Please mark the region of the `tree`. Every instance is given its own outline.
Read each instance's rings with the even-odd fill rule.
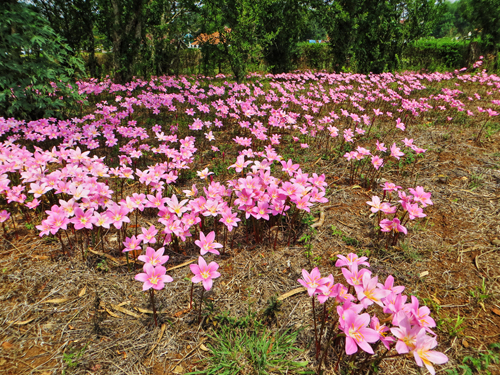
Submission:
[[[468,0],[464,0],[451,3],[450,1],[445,1],[442,6],[441,11],[436,18],[436,22],[431,34],[436,38],[453,37],[458,35],[464,37],[468,35],[468,33],[472,31],[470,23],[466,18],[466,13],[465,15]]]
[[[405,47],[412,41],[429,34],[432,29],[434,16],[438,5],[434,0],[411,0],[404,2],[397,0],[334,0],[325,2],[319,9],[324,16],[323,23],[330,39],[330,48],[334,65],[337,71],[347,66],[356,71],[364,73],[372,72],[377,73],[396,68],[398,59]]]
[[[465,10],[467,19],[469,20],[475,29],[475,35],[480,35],[481,41],[481,50],[485,53],[490,53],[496,55],[500,49],[500,0],[470,0],[462,5]]]
[[[193,35],[199,28],[199,12],[197,6],[190,0],[177,1],[167,0],[152,0],[147,4],[146,11],[147,16],[146,23],[146,38],[143,51],[148,60],[144,62],[150,68],[150,72],[157,75],[179,73],[178,69],[180,60],[180,53],[182,49],[186,47],[188,35]]]
[[[99,8],[98,27],[101,33],[105,35],[112,47],[114,74],[114,78],[116,82],[123,82],[131,79],[134,71],[134,67],[139,56],[140,47],[144,40],[145,32],[144,21],[146,17],[145,12],[145,0],[97,0]]]
[[[272,39],[263,47],[263,55],[272,72],[277,73],[288,72],[291,68],[298,51],[298,44],[305,33],[307,25],[308,5],[308,1],[286,0],[276,0],[268,3],[261,15],[264,29],[267,35],[271,35]]]
[[[234,75],[235,79],[239,82],[244,78],[248,70],[250,63],[258,61],[261,57],[263,48],[270,42],[275,33],[267,33],[263,27],[263,13],[271,0],[254,1],[252,0],[205,0],[200,8],[203,15],[204,31],[209,35],[217,32],[217,37],[220,42],[214,44],[206,43],[202,47],[203,54],[208,50],[212,50],[216,48],[218,53],[228,62]]]
[[[63,38],[72,50],[74,55],[79,55],[82,49],[88,52],[88,68],[91,76],[96,76],[95,43],[94,28],[98,12],[96,0],[32,0],[34,4],[40,12],[49,22],[52,29]]]
[[[83,62],[77,58],[71,55],[72,51],[53,30],[44,18],[25,3],[19,3],[12,1],[0,3],[0,16],[2,20],[0,24],[0,116],[5,116],[28,119],[33,119],[52,116],[63,117],[67,110],[71,109],[80,98],[75,89],[73,80],[78,72],[84,72]]]

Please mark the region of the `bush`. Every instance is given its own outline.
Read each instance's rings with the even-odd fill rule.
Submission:
[[[45,117],[63,117],[76,103],[80,98],[76,91],[72,89],[71,83],[77,71],[84,71],[83,62],[70,54],[71,50],[51,28],[41,16],[24,3],[4,3],[0,4],[0,17],[2,21],[0,25],[0,116],[30,119]]]
[[[426,69],[431,71],[445,69],[459,69],[466,66],[468,47],[470,41],[456,41],[446,38],[441,39],[422,39],[415,42],[404,51],[403,68]]]
[[[313,43],[303,42],[298,45],[298,50],[297,65],[299,69],[328,69],[331,64],[331,56],[329,53],[329,45],[326,43]]]

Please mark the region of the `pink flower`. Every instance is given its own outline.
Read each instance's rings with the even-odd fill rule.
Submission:
[[[380,143],[377,139],[376,144],[376,149],[379,151],[385,152],[387,149],[387,147],[385,147],[384,143]]]
[[[309,296],[313,296],[314,294],[319,292],[318,287],[328,282],[328,279],[322,278],[319,271],[317,267],[315,267],[310,274],[304,269],[302,271],[303,279],[298,279],[298,282],[302,285],[307,288]]]
[[[237,222],[242,221],[238,218],[236,213],[231,213],[230,209],[228,209],[222,213],[222,217],[219,221],[226,225],[227,228],[230,233],[234,227],[235,229],[237,226]]]
[[[399,117],[396,122],[396,128],[397,128],[403,131],[405,130],[405,124],[401,122],[401,120]]]
[[[371,278],[370,273],[364,273],[362,279],[362,285],[355,285],[354,287],[357,293],[358,300],[366,307],[375,303],[383,307],[382,299],[386,297],[391,293],[389,290],[379,289],[378,290],[377,285],[378,277]]]
[[[372,196],[372,201],[367,201],[366,203],[371,206],[371,212],[374,213],[378,212],[382,208],[382,204],[383,204],[378,196]]]
[[[126,237],[125,242],[123,242],[123,245],[126,247],[121,251],[123,252],[127,252],[141,249],[140,245],[141,241],[142,240],[140,240],[134,236],[130,237],[132,238]]]
[[[105,214],[101,214],[97,212],[94,212],[95,221],[94,225],[100,227],[102,227],[108,229],[110,228],[110,223],[111,225],[112,221],[109,216]]]
[[[368,267],[370,267],[369,263],[365,261],[369,258],[365,257],[358,257],[356,253],[351,253],[346,256],[341,255],[337,255],[338,259],[339,258],[336,262],[335,266],[338,267],[346,266],[350,267],[355,264],[358,266],[360,265],[364,265]]]
[[[129,212],[129,211],[126,207],[117,205],[116,204],[106,212],[107,216],[111,219],[112,223],[117,229],[121,229],[123,223],[129,223],[130,219],[126,216]]]
[[[409,188],[410,193],[414,195],[414,202],[419,202],[421,203],[424,208],[428,205],[433,205],[433,203],[430,199],[431,195],[431,193],[426,193],[423,188],[424,187],[418,186],[415,189],[411,188]]]
[[[399,339],[396,345],[396,351],[400,354],[405,354],[415,349],[416,343],[416,339],[417,335],[421,330],[425,332],[425,330],[417,326],[412,327],[407,317],[405,317],[399,321],[399,327],[391,328],[391,332],[395,337]],[[400,314],[404,314],[402,311]]]
[[[184,206],[188,201],[187,199],[180,202],[179,202],[177,197],[174,193],[171,198],[166,201],[168,207],[172,213],[174,213],[180,217],[181,217],[184,212],[188,211],[188,208]]]
[[[213,172],[209,172],[208,168],[205,168],[204,170],[196,172],[199,178],[202,179],[206,179],[208,176],[213,174]]]
[[[346,336],[346,354],[349,355],[356,353],[358,351],[358,347],[370,354],[375,354],[369,343],[374,343],[378,341],[380,337],[379,333],[373,329],[367,327],[370,322],[370,317],[367,313],[359,315],[354,310],[346,310],[344,314],[343,330]]]
[[[156,242],[156,236],[158,232],[154,225],[151,225],[149,229],[143,228],[144,227],[141,228],[142,234],[138,235],[138,239],[145,243],[145,244],[150,243],[152,244]]]
[[[9,219],[10,217],[10,213],[5,210],[4,210],[0,212],[0,223],[2,223]]]
[[[160,290],[164,288],[164,284],[168,282],[173,282],[173,277],[166,275],[166,271],[165,267],[161,266],[157,266],[155,267],[149,263],[145,263],[143,269],[144,273],[140,273],[135,276],[135,280],[143,282],[143,291],[147,290],[152,288],[156,290]]]
[[[242,172],[244,168],[248,165],[252,163],[251,161],[246,161],[244,160],[245,156],[243,155],[241,155],[237,157],[236,163],[235,163],[227,168],[235,168],[236,172]]]
[[[55,213],[49,214],[49,216],[42,224],[42,226],[45,221],[50,227],[50,232],[51,234],[55,234],[60,229],[66,230],[67,228],[67,224],[71,222],[69,220],[63,212],[57,212],[59,213]]]
[[[423,213],[423,209],[419,207],[417,203],[413,204],[408,204],[404,205],[404,208],[408,211],[409,217],[412,221],[413,220],[416,218],[422,218],[427,216],[427,215]]]
[[[377,171],[380,167],[382,167],[384,163],[383,159],[378,156],[372,156],[371,160],[372,164]]]
[[[391,151],[391,156],[392,156],[399,160],[400,158],[401,157],[405,155],[404,153],[399,150],[401,149],[397,147],[395,143],[394,142],[390,149]]]
[[[390,350],[391,343],[392,344],[395,340],[392,336],[386,337],[386,332],[389,332],[389,328],[384,325],[380,325],[379,319],[378,318],[374,316],[371,320],[370,327],[379,333],[381,342],[385,346],[387,350]]]
[[[281,161],[282,167],[283,167],[283,171],[288,173],[291,177],[293,174],[300,166],[299,164],[293,164],[292,160],[290,159],[289,158],[288,162]]]
[[[415,344],[415,348],[413,352],[415,360],[418,366],[422,367],[425,366],[432,375],[434,375],[435,371],[432,363],[439,364],[443,364],[448,361],[448,357],[443,353],[431,350],[437,346],[437,340],[433,337],[426,335],[424,330],[421,330],[418,334],[416,338]]]
[[[391,291],[392,293],[399,294],[403,292],[405,288],[404,286],[394,286],[394,277],[390,274],[386,279],[385,284],[378,283],[378,288],[379,288]]]
[[[430,316],[430,309],[426,306],[419,307],[419,300],[415,296],[411,296],[411,302],[403,307],[403,309],[409,317],[412,324],[418,325],[419,327],[423,328],[430,333],[435,333],[429,328],[437,326],[435,322]]]
[[[320,303],[322,304],[326,302],[329,298],[335,298],[338,296],[338,292],[340,284],[334,284],[334,279],[333,275],[330,274],[329,276],[324,279],[326,279],[326,283],[325,283],[318,288],[319,292],[317,297]]]
[[[362,279],[364,274],[371,274],[371,273],[368,269],[364,269],[358,270],[358,265],[355,263],[353,263],[350,268],[351,269],[342,268],[342,272],[348,284],[353,285],[351,286],[361,285],[362,283]]]
[[[70,220],[74,225],[75,229],[78,230],[84,228],[88,229],[92,229],[93,225],[97,220],[96,219],[93,215],[94,210],[90,209],[85,212],[80,208],[79,207],[74,210],[75,216],[75,217]]]
[[[397,191],[403,187],[399,186],[398,186],[393,183],[387,182],[383,183],[385,184],[379,185],[384,189],[382,190],[389,192],[387,193],[391,193],[393,191]]]
[[[397,207],[395,206],[391,206],[390,203],[386,202],[383,202],[380,207],[380,211],[387,215],[392,214],[393,214],[397,211]]]
[[[220,273],[216,271],[220,266],[215,262],[211,262],[208,266],[204,259],[200,256],[197,264],[191,264],[190,267],[191,270],[195,276],[191,279],[193,283],[198,283],[201,281],[205,290],[209,291],[212,287],[213,283],[212,279],[220,277]]]
[[[169,260],[169,256],[163,256],[164,251],[164,247],[162,247],[156,251],[152,248],[147,246],[146,251],[146,255],[142,255],[138,257],[138,260],[151,264],[153,266],[161,265],[165,263]]]
[[[407,234],[407,229],[403,226],[400,224],[400,220],[398,218],[394,218],[392,221],[387,219],[383,219],[380,223],[381,231],[384,232],[389,232],[393,231],[397,233],[401,232],[405,234]]]
[[[223,246],[223,245],[214,242],[215,238],[215,233],[216,232],[212,231],[206,237],[203,232],[200,232],[200,240],[196,240],[195,243],[197,246],[201,248],[200,253],[201,255],[205,255],[208,252],[218,255],[221,253],[215,249],[224,247]]]

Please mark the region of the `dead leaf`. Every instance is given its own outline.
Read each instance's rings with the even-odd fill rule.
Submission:
[[[111,304],[110,306],[115,310],[125,314],[136,318],[140,318],[140,315],[137,314],[118,305],[115,305]]]
[[[174,317],[179,317],[190,311],[191,310],[189,307],[185,309],[177,312],[174,315]]]
[[[426,276],[429,275],[429,271],[422,271],[424,272],[420,273],[419,277],[420,275],[420,279],[421,278]]]
[[[363,188],[359,185],[354,185],[350,188],[355,189],[360,189]]]
[[[81,297],[83,297],[85,295],[86,291],[86,287],[85,287],[79,292],[78,296]]]
[[[20,325],[24,325],[29,323],[33,321],[34,320],[36,319],[34,318],[29,319],[24,321],[8,321],[9,324]]]
[[[181,268],[194,262],[198,260],[196,259],[188,261],[176,266],[168,268],[167,271],[170,271],[176,269]]]
[[[15,346],[9,342],[6,341],[1,344],[3,345],[1,345],[4,350],[9,350],[13,348]]]
[[[33,255],[33,259],[34,258],[38,260],[45,260],[49,259],[49,256],[39,255]]]
[[[436,296],[432,296],[432,299],[436,304],[441,305],[441,303],[439,299],[438,300]]]
[[[163,323],[160,330],[159,336],[157,341],[150,350],[147,354],[148,356],[154,350],[159,343],[162,338],[166,328],[166,324],[164,323]]]
[[[105,308],[106,312],[111,316],[116,318],[120,318],[120,316],[116,314],[109,310],[110,309]]]
[[[306,291],[307,289],[303,287],[299,287],[299,288],[294,289],[282,295],[277,298],[278,301],[281,301],[289,297],[302,292]]]
[[[0,358],[0,366],[3,366],[7,361],[6,360],[2,358],[1,360]]]
[[[178,365],[178,367],[177,365],[173,371],[173,373],[178,374],[182,374],[184,370],[182,366]]]
[[[469,346],[469,343],[464,339],[462,341],[462,345],[466,348],[470,347]]]
[[[500,316],[500,310],[498,308],[494,308],[491,310],[495,315]]]
[[[52,299],[41,302],[43,303],[47,303],[58,304],[66,302],[70,300],[71,299],[65,298],[60,298],[56,299]]]
[[[209,349],[203,344],[201,344],[200,347],[201,350],[204,351],[209,351]]]

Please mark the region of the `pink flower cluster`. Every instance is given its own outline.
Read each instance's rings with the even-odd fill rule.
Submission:
[[[360,257],[352,253],[346,256],[339,255],[335,267],[341,267],[342,273],[348,286],[341,283],[334,283],[333,274],[322,278],[319,271],[316,267],[309,274],[306,270],[302,270],[303,278],[297,281],[307,289],[310,296],[316,297],[321,304],[328,303],[329,299],[335,304],[338,317],[338,332],[346,335],[345,349],[346,355],[352,355],[360,349],[370,354],[375,354],[372,345],[380,341],[387,350],[395,349],[398,354],[412,353],[418,366],[425,365],[431,374],[436,373],[432,364],[443,364],[449,359],[443,354],[433,350],[438,344],[434,333],[431,329],[436,326],[435,322],[430,316],[430,309],[425,306],[420,306],[419,301],[416,297],[412,296],[411,301],[407,303],[407,297],[401,293],[406,289],[402,286],[395,286],[393,276],[388,276],[384,284],[380,283],[377,276],[372,275],[366,257]],[[370,310],[375,314],[371,316],[365,309],[374,306],[378,308]],[[390,322],[390,326],[381,325],[381,321]]]
[[[387,182],[382,185],[384,193],[382,200],[377,196],[373,196],[371,201],[366,202],[370,207],[373,214],[378,213],[379,218],[381,213],[390,218],[385,218],[379,221],[381,231],[395,234],[402,233],[407,234],[407,229],[405,226],[409,220],[426,217],[426,214],[423,213],[423,209],[429,205],[433,205],[430,192],[425,192],[422,186],[418,186],[415,188],[408,188],[409,194],[405,193],[400,185],[399,187],[393,183]],[[393,193],[397,193],[399,200],[393,200]],[[400,213],[399,206],[402,209]]]

